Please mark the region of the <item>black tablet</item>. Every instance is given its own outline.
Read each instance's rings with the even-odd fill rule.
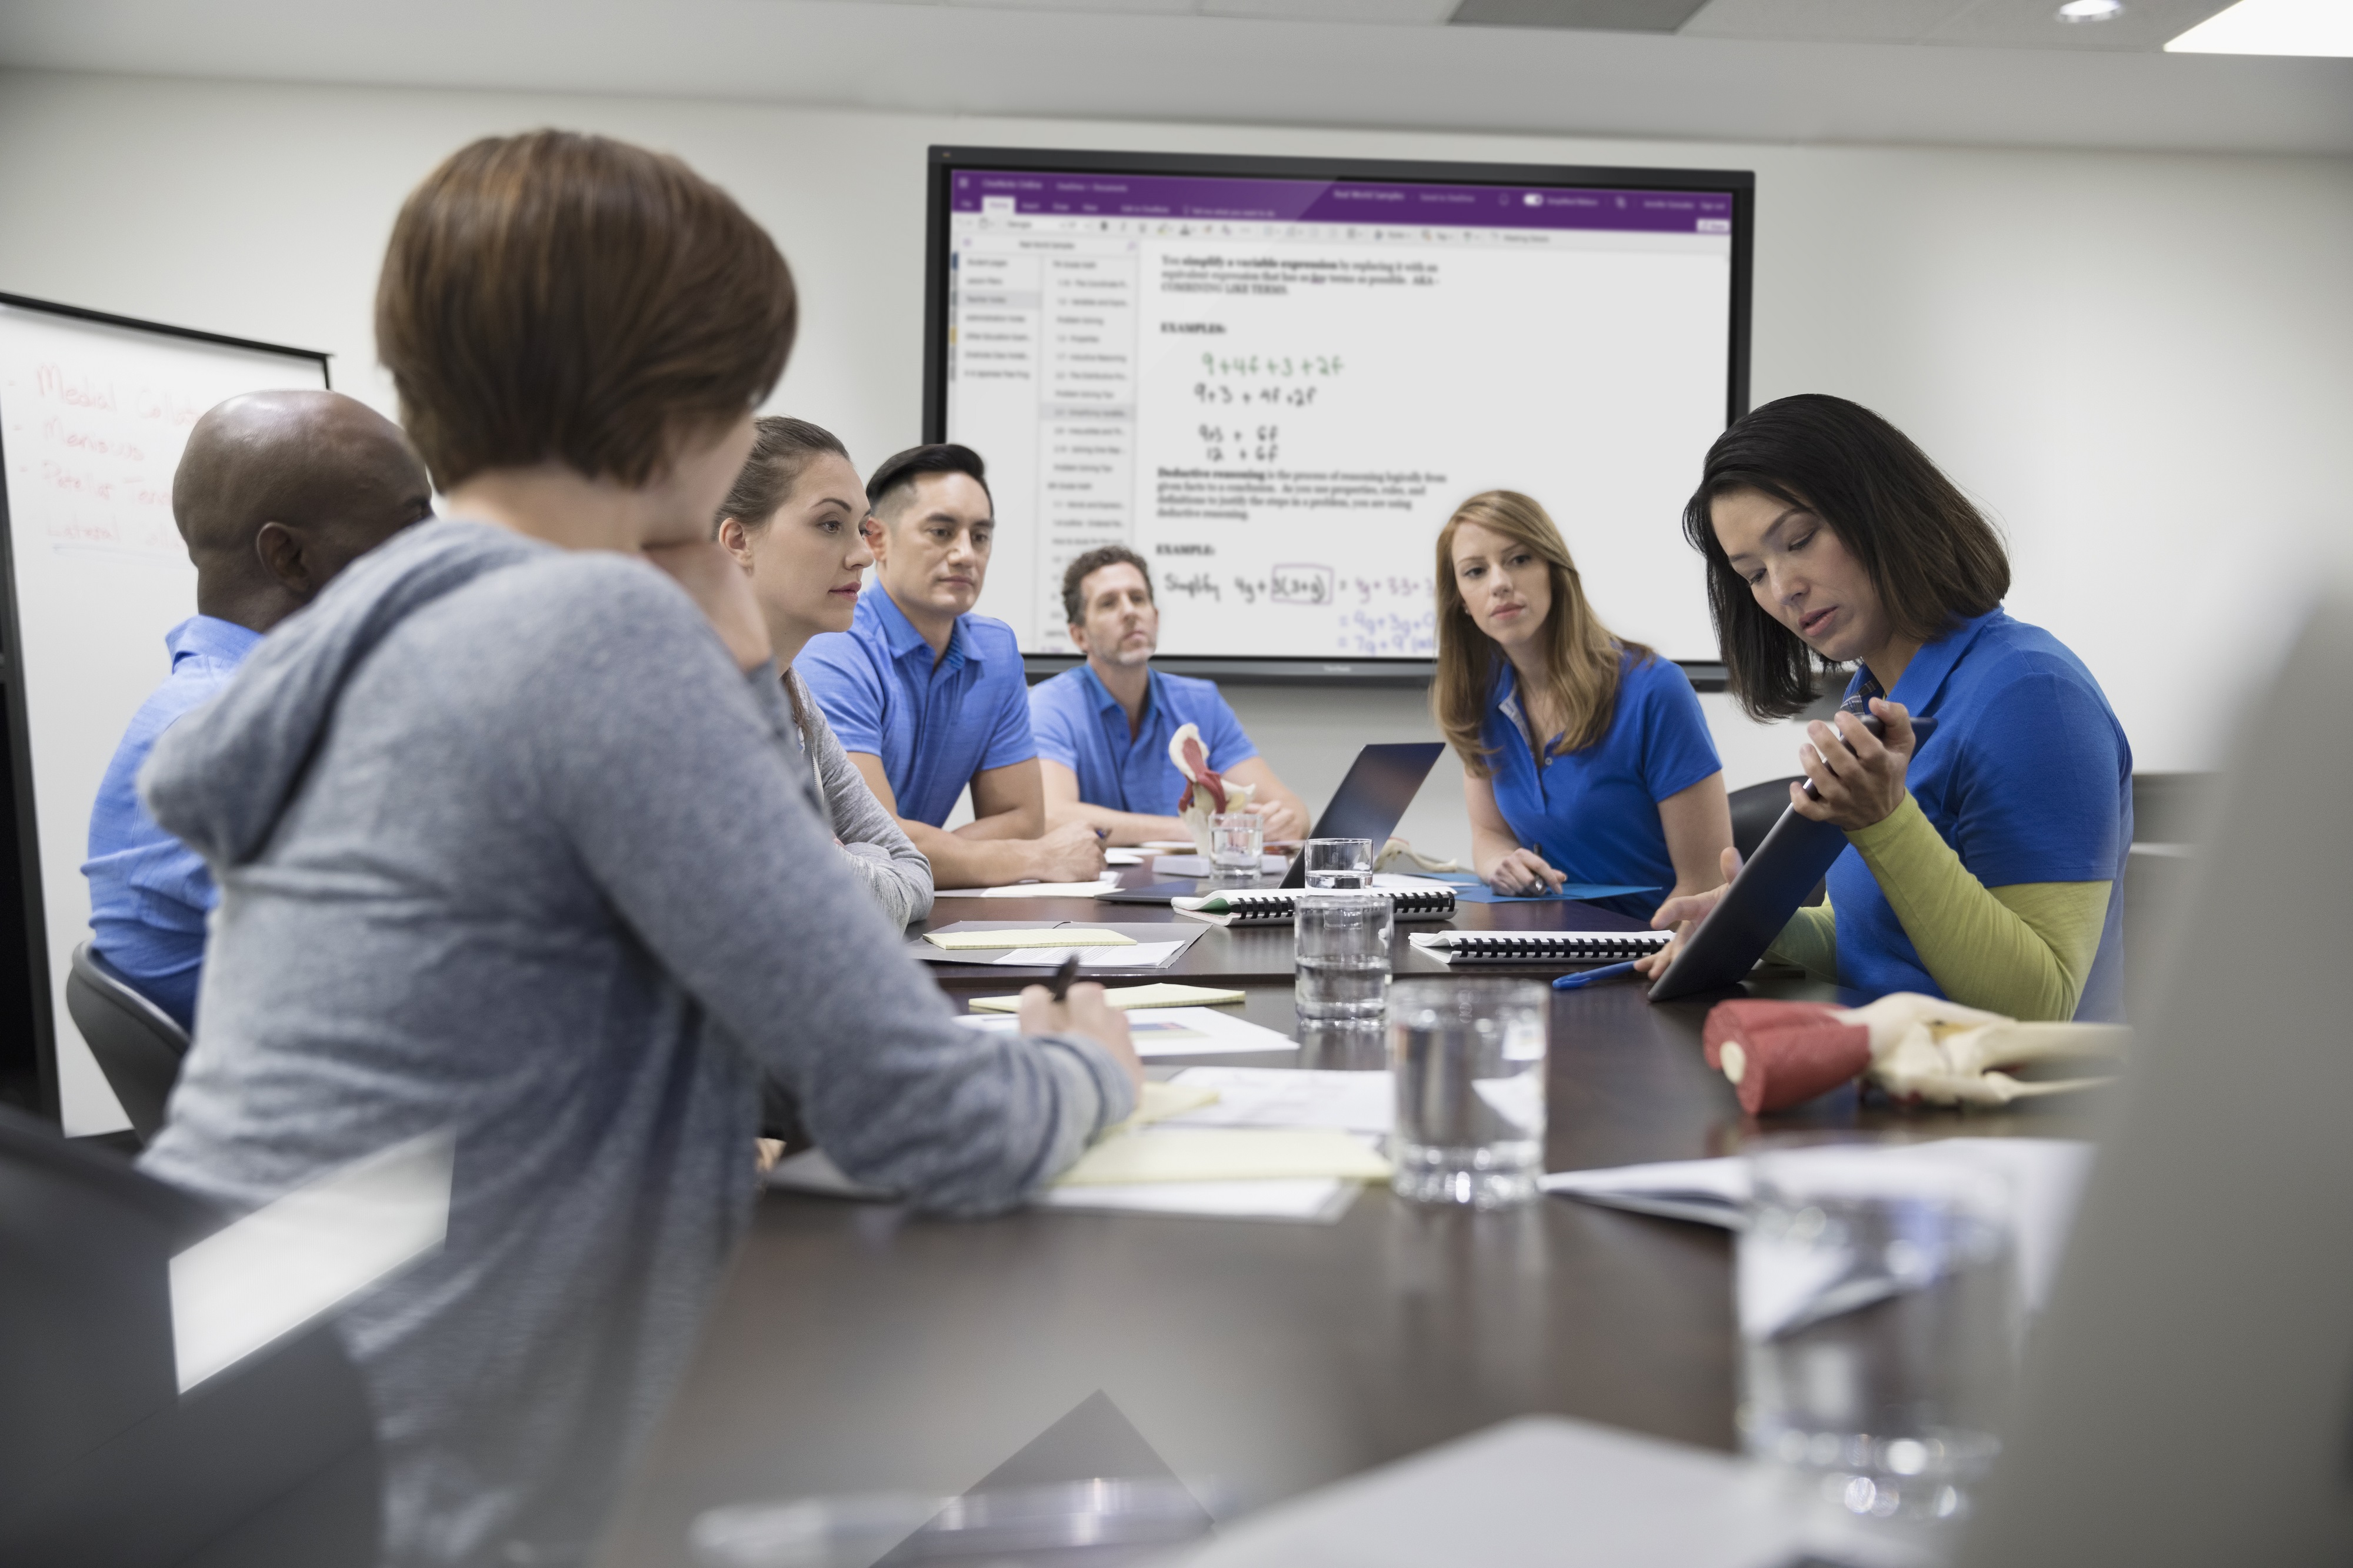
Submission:
[[[1691,934],[1648,994],[1651,1001],[1663,1001],[1736,984],[1744,980],[1847,846],[1845,833],[1836,826],[1802,816],[1791,806],[1784,812],[1729,887],[1724,898]],[[1936,727],[1934,718],[1915,717],[1911,721],[1915,750]],[[1875,735],[1882,730],[1876,716],[1862,721]]]

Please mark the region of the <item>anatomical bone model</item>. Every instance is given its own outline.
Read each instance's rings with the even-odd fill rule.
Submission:
[[[1917,994],[1897,993],[1859,1008],[1748,999],[1721,1003],[1707,1015],[1703,1037],[1707,1061],[1734,1083],[1744,1109],[1753,1114],[1788,1108],[1862,1075],[1899,1100],[1940,1104],[1993,1105],[2107,1083],[2107,1077],[2025,1081],[2000,1069],[2054,1058],[2122,1057],[2130,1035],[2123,1026],[2066,1023],[2028,1023]]]
[[[1168,748],[1169,759],[1188,782],[1178,801],[1178,815],[1189,831],[1198,854],[1207,857],[1211,854],[1209,817],[1216,814],[1239,813],[1247,810],[1254,785],[1229,781],[1209,768],[1205,747],[1197,725],[1187,722],[1172,734]]]

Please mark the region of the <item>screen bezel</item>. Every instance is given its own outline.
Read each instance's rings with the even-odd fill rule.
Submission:
[[[1733,205],[1725,426],[1748,412],[1755,174],[1748,171],[1588,165],[1567,165],[971,147],[932,145],[927,159],[923,440],[945,441],[948,261],[953,172],[965,169],[1398,183],[1554,186],[1609,190],[1688,190],[1726,195]],[[1435,669],[1430,659],[1244,656],[1173,656],[1154,663],[1173,672],[1227,679],[1423,684]],[[1056,673],[1082,662],[1075,655],[1023,655],[1033,678]],[[1721,665],[1684,664],[1703,689],[1722,685]]]

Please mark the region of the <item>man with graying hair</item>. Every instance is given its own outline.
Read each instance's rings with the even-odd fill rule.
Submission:
[[[84,873],[90,881],[94,951],[142,994],[191,1030],[215,886],[200,857],[157,826],[136,795],[137,773],[163,731],[223,688],[265,632],[308,604],[343,567],[400,530],[431,515],[431,487],[424,466],[396,425],[351,397],[327,391],[252,393],[223,402],[196,420],[173,481],[173,513],[197,572],[195,615],[165,635],[171,673],[135,714],[102,780],[93,809]]]

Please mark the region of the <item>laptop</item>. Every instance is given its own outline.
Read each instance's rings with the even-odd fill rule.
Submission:
[[[1376,856],[1399,823],[1444,748],[1442,742],[1376,743],[1364,746],[1309,835],[1314,838],[1364,838],[1373,842]],[[1200,890],[1198,879],[1155,883],[1098,895],[1098,901],[1166,904],[1174,897],[1192,897]],[[1278,888],[1293,889],[1304,887],[1304,854],[1294,856]]]

